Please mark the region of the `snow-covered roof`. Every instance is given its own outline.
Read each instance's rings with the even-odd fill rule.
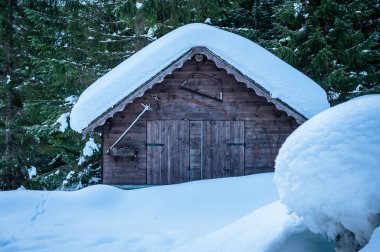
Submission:
[[[251,41],[238,35],[204,24],[188,24],[171,32],[150,44],[127,59],[87,88],[82,94],[72,110],[70,118],[70,125],[72,129],[81,132],[102,117],[112,116],[112,113],[107,113],[120,103],[124,99],[139,91],[143,85],[163,71],[194,48],[199,47],[205,48],[242,74],[248,79],[262,88],[273,98],[279,100],[304,117],[309,118],[329,107],[326,94],[322,88],[309,78],[268,51]],[[101,125],[106,120],[102,120]]]

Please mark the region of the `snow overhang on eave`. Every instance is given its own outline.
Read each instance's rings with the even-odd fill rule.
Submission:
[[[297,123],[301,124],[307,120],[307,117],[298,112],[280,99],[272,97],[270,92],[259,84],[242,73],[233,66],[207,48],[202,46],[198,46],[192,48],[164,68],[147,81],[141,84],[141,85],[128,95],[95,119],[82,131],[82,136],[85,137],[88,133],[93,132],[96,128],[105,124],[106,120],[113,117],[115,113],[123,111],[128,104],[133,102],[135,99],[143,96],[147,90],[151,89],[154,85],[162,82],[166,76],[170,74],[175,70],[182,67],[186,61],[187,61],[197,54],[203,54],[210,60],[214,61],[217,67],[225,69],[230,74],[234,76],[237,81],[245,84],[249,88],[253,89],[256,94],[265,98],[269,102],[273,104],[279,110],[286,112],[288,116],[293,117]]]

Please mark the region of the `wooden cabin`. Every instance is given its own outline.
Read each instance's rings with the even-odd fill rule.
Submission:
[[[246,175],[273,171],[275,159],[282,144],[292,131],[305,121],[306,117],[283,101],[272,97],[270,92],[251,78],[241,72],[239,68],[231,64],[205,46],[193,46],[186,53],[164,66],[149,79],[139,85],[123,99],[118,101],[110,108],[94,119],[89,126],[85,128],[85,133],[96,130],[102,134],[102,179],[104,184],[125,185],[155,185],[181,183],[196,180]]]

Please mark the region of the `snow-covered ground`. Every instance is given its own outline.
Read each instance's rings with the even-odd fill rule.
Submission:
[[[312,248],[324,248],[324,251],[333,251],[334,245],[307,231],[298,218],[294,215],[287,215],[285,206],[278,202],[278,197],[273,180],[273,173],[242,177],[208,180],[175,185],[155,187],[129,191],[124,191],[111,186],[97,185],[73,192],[55,191],[51,192],[22,190],[7,192],[0,192],[0,251],[168,251],[172,250],[183,251],[307,251],[321,251]]]

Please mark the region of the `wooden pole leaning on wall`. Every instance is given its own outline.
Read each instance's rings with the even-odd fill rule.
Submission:
[[[111,150],[111,149],[115,148],[115,147],[127,133],[134,125],[139,119],[146,111],[152,111],[152,109],[149,104],[145,104],[141,103],[141,104],[144,108],[136,118],[131,124],[122,134],[115,142],[107,151],[106,153],[109,154]]]

